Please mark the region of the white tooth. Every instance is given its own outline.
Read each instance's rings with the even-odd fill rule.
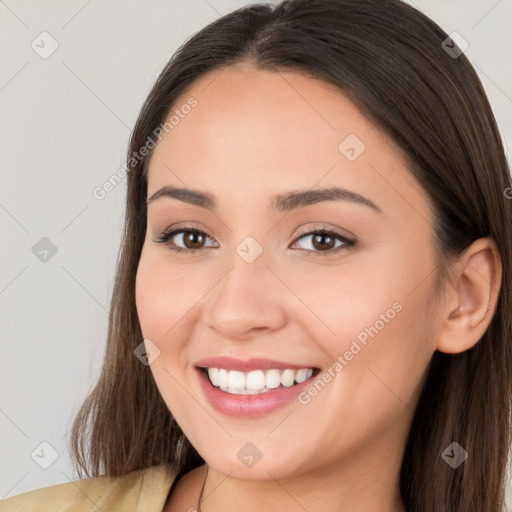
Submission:
[[[299,370],[298,370],[295,377],[295,381],[298,383],[304,382],[308,378],[307,375],[307,369],[301,369]]]
[[[210,379],[210,380],[214,386],[218,386],[219,384],[219,369],[217,368],[208,368],[208,375]]]
[[[229,380],[228,383],[228,387],[239,390],[244,390],[246,383],[246,378],[243,372],[231,370],[228,375]]]
[[[230,387],[226,388],[221,387],[220,390],[228,393],[242,395],[254,395],[268,392],[270,390],[265,388],[261,390],[255,390],[247,389],[241,390],[235,389]]]
[[[229,384],[228,371],[224,369],[220,369],[219,372],[219,380],[218,378],[219,383],[219,387],[223,388],[227,388]]]
[[[281,384],[286,387],[289,387],[293,385],[295,378],[295,371],[291,369],[287,369],[282,372],[280,379]]]
[[[256,394],[269,391],[280,386],[289,387],[295,383],[300,383],[310,378],[313,374],[313,370],[304,368],[299,370],[287,369],[283,370],[273,369],[265,371],[261,370],[256,370],[246,373],[234,370],[230,371],[220,368],[208,368],[207,372],[210,380],[214,386],[219,387],[222,391],[240,394]]]
[[[266,372],[265,377],[265,387],[271,389],[279,387],[281,383],[280,378],[280,371],[276,369],[271,369]]]
[[[265,374],[260,370],[256,370],[248,373],[246,380],[246,388],[253,390],[259,390],[265,388]]]

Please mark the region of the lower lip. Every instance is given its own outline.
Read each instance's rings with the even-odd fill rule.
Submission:
[[[195,367],[201,387],[208,401],[216,410],[224,415],[243,418],[252,418],[272,413],[284,407],[296,399],[301,392],[310,385],[312,380],[316,377],[315,372],[310,378],[303,382],[289,387],[279,387],[260,394],[250,395],[241,395],[224,392],[213,386],[205,372]]]

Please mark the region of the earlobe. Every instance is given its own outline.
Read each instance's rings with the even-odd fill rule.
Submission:
[[[498,249],[491,237],[477,239],[465,250],[463,255],[453,266],[445,295],[447,299],[441,312],[441,323],[436,346],[437,350],[447,353],[460,353],[473,347],[482,337],[490,324],[495,311],[500,289],[502,268]]]

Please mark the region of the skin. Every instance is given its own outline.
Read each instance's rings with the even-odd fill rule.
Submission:
[[[148,197],[167,184],[197,189],[214,194],[219,205],[213,211],[163,196],[148,206],[147,231],[136,278],[136,302],[143,335],[159,347],[160,353],[150,367],[162,397],[190,441],[209,466],[202,510],[209,512],[232,510],[390,512],[403,511],[398,501],[398,475],[410,422],[434,351],[461,352],[478,343],[494,313],[502,272],[495,244],[489,239],[476,240],[452,266],[439,301],[435,295],[432,214],[429,199],[404,165],[401,150],[355,108],[340,90],[297,73],[261,71],[246,63],[202,76],[175,102],[176,109],[193,96],[199,104],[157,143],[149,165]],[[253,419],[229,418],[211,407],[202,392],[192,365],[201,358],[225,353],[239,358],[266,357],[326,369],[350,348],[352,341],[397,302],[403,307],[306,406],[295,401],[274,413]],[[345,201],[326,201],[284,213],[271,207],[271,196],[291,191],[316,189],[336,185],[362,194],[381,208],[381,214],[366,206]],[[186,223],[206,232],[202,253],[176,253],[154,240],[166,229]],[[196,505],[205,474],[205,464],[184,476],[166,501],[165,512],[185,511]],[[356,245],[334,252],[341,244],[314,248],[312,235],[296,237],[301,226],[309,232],[324,226],[356,240]],[[264,249],[261,255],[250,265],[236,253],[236,247],[249,235]],[[350,134],[356,134],[367,148],[352,162],[337,147]],[[249,441],[263,454],[250,469],[240,462],[236,453]],[[171,239],[180,248],[193,246],[181,233]]]

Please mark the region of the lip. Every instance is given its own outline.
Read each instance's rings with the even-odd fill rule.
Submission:
[[[253,358],[245,360],[235,358],[228,356],[216,356],[199,360],[195,364],[196,367],[205,368],[222,368],[228,370],[235,370],[245,372],[261,369],[263,370],[274,369],[301,369],[306,368],[319,369],[308,364],[301,365],[292,363],[268,359],[266,358]]]
[[[201,388],[207,400],[213,408],[222,414],[228,416],[240,418],[254,418],[270,414],[288,405],[295,400],[300,393],[311,384],[316,377],[319,371],[314,371],[312,376],[301,383],[288,387],[279,387],[264,393],[253,395],[241,395],[224,392],[214,386],[210,381],[207,375],[205,367],[195,367],[194,369],[198,377]],[[305,368],[303,366],[295,368]]]

